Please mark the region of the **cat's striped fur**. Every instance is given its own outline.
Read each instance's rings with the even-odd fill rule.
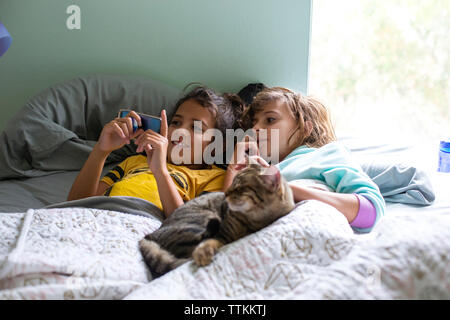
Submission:
[[[224,245],[261,229],[292,210],[294,206],[292,192],[286,181],[281,177],[277,167],[264,168],[256,164],[252,164],[237,175],[226,193],[216,192],[197,197],[177,209],[164,221],[159,229],[152,233],[147,235],[139,243],[141,252],[154,277],[160,276],[193,258],[198,265],[205,265],[210,263],[217,249]]]

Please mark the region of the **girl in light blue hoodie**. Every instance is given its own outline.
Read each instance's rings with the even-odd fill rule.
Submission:
[[[344,146],[337,142],[328,111],[324,105],[312,97],[299,94],[285,88],[277,87],[265,89],[256,95],[253,101],[244,114],[243,121],[245,127],[252,127],[256,134],[259,149],[263,144],[267,153],[262,158],[273,159],[272,150],[277,150],[277,155],[280,161],[277,165],[283,177],[289,182],[296,202],[315,199],[324,202],[334,207],[344,215],[353,229],[357,232],[365,233],[370,232],[379,219],[384,215],[385,203],[378,187],[363,171],[359,164],[352,160],[351,154]],[[275,128],[279,138],[271,139],[271,135],[276,131],[270,130]],[[232,165],[228,172],[234,171]],[[272,146],[273,142],[278,145]]]

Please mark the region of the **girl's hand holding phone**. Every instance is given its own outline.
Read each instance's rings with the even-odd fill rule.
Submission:
[[[116,118],[104,126],[101,133],[98,141],[95,147],[102,152],[109,153],[122,147],[126,144],[129,144],[131,140],[143,133],[143,129],[139,129],[133,132],[133,117],[141,126],[141,120],[139,116],[136,112],[132,111],[124,118]]]
[[[145,151],[147,155],[147,161],[150,169],[155,176],[159,174],[164,173],[167,169],[166,165],[167,161],[168,137],[168,128],[166,112],[165,110],[162,110],[161,115],[161,132],[159,133],[149,129],[144,132],[135,140],[135,144],[138,146],[136,151],[139,152]]]

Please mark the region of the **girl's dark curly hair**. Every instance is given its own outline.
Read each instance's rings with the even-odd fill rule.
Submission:
[[[216,121],[215,127],[221,131],[225,139],[226,136],[226,129],[234,129],[238,128],[238,121],[242,115],[244,108],[244,104],[238,95],[230,93],[218,94],[214,90],[203,85],[198,85],[179,100],[178,101],[175,106],[175,113],[181,104],[191,99],[193,99],[202,106],[208,109],[214,117]],[[192,83],[184,88],[183,92],[190,86],[196,83]]]

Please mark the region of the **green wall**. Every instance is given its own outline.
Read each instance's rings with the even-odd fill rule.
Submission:
[[[96,73],[146,75],[180,88],[192,81],[199,81],[218,90],[235,92],[247,83],[258,81],[271,85],[282,85],[305,93],[307,89],[311,0],[83,0],[0,0],[0,18],[14,39],[6,55],[0,58],[0,131],[18,109],[33,95],[55,83],[67,80],[77,76]],[[66,26],[68,16],[66,8],[73,3],[81,8],[81,30],[68,30]]]

